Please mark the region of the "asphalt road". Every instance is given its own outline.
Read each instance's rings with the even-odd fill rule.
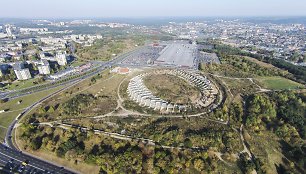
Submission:
[[[25,114],[38,105],[42,102],[55,95],[86,79],[91,77],[112,66],[123,60],[126,57],[142,48],[137,49],[130,52],[117,57],[116,59],[104,63],[95,68],[89,72],[85,73],[79,77],[73,79],[69,81],[54,85],[51,83],[45,87],[40,88],[34,87],[27,90],[30,90],[25,92],[19,91],[20,92],[14,91],[0,94],[0,98],[7,98],[12,99],[31,94],[35,93],[40,91],[47,90],[60,86],[66,86],[66,87],[51,94],[34,103],[23,111],[17,117],[11,124],[8,128],[6,135],[4,144],[0,144],[0,166],[11,167],[7,165],[12,165],[10,162],[14,161],[14,166],[20,167],[21,162],[28,160],[30,164],[22,170],[28,170],[20,173],[32,173],[29,171],[35,170],[39,173],[46,173],[50,172],[55,174],[74,173],[61,167],[38,158],[23,153],[17,149],[14,145],[12,140],[12,136],[13,130],[20,118],[22,118]],[[15,169],[18,170],[18,168]]]
[[[141,49],[143,49],[146,47],[141,47],[132,51],[121,55],[114,59],[110,61],[101,63],[97,66],[81,74],[78,74],[81,76],[71,79],[70,80],[68,76],[66,79],[68,80],[64,81],[63,79],[59,79],[58,81],[49,82],[51,83],[30,87],[25,89],[17,90],[6,92],[0,92],[0,99],[8,98],[9,100],[17,98],[35,93],[42,91],[48,90],[54,88],[61,86],[63,86],[89,78],[99,73],[107,68],[111,67],[120,62],[128,56],[132,54],[133,54]],[[56,83],[59,81],[63,81],[60,83]]]
[[[22,153],[22,152],[12,149],[2,144],[0,146],[0,163],[2,167],[3,165],[5,170],[2,169],[2,171],[10,171],[10,167],[12,167],[14,171],[18,171],[22,165],[21,166],[21,162],[28,161],[28,164],[22,171],[17,173],[30,173],[36,171],[36,173],[49,173],[47,172],[54,174],[67,174],[74,173],[62,167],[54,165],[39,159],[33,157]]]
[[[45,97],[34,103],[19,114],[19,116],[12,122],[8,128],[5,138],[5,144],[9,147],[13,149],[18,150],[14,145],[12,140],[12,136],[13,130],[15,126],[18,122],[18,120],[33,108],[35,107],[44,101],[57,94],[69,88],[75,84],[78,82],[76,82],[69,85],[64,88],[59,90]]]
[[[117,57],[117,58],[99,65],[99,66],[86,72],[82,74],[78,77],[68,80],[58,84],[50,83],[51,84],[40,88],[34,87],[27,89],[27,91],[13,91],[5,93],[0,93],[0,98],[7,98],[12,99],[17,98],[28,95],[38,92],[51,89],[60,86],[64,86],[66,87],[56,92],[45,97],[37,102],[34,103],[23,111],[21,113],[11,124],[8,129],[5,139],[5,144],[0,144],[0,166],[4,166],[8,167],[10,160],[14,159],[13,160],[17,167],[20,167],[20,164],[22,161],[29,160],[29,165],[23,170],[28,170],[23,173],[29,173],[35,169],[39,173],[48,173],[47,171],[51,172],[55,174],[70,173],[74,173],[61,167],[51,163],[23,153],[18,150],[14,145],[12,140],[12,136],[13,130],[15,126],[18,122],[20,118],[24,116],[25,114],[38,105],[42,102],[53,96],[88,78],[92,77],[97,74],[104,70],[117,64],[130,55],[138,51],[139,51],[142,47],[122,55]]]

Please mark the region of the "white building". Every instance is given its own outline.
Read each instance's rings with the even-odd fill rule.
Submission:
[[[77,71],[73,68],[68,68],[55,74],[50,75],[50,78],[54,80],[59,79],[72,74],[76,72]]]
[[[28,68],[24,68],[26,69],[22,69],[14,70],[14,71],[19,81],[20,80],[26,80],[32,78],[30,72]]]
[[[59,65],[63,66],[67,65],[67,54],[65,53],[57,53],[56,56],[56,61],[57,61]]]
[[[17,63],[13,66],[14,70],[15,73],[19,81],[20,80],[26,80],[32,78],[30,73],[29,69],[24,67],[24,63],[19,63],[21,62]]]
[[[39,54],[39,56],[42,60],[55,61],[56,61],[56,58],[50,54],[46,52],[43,52]]]
[[[0,40],[2,38],[6,38],[7,36],[7,34],[1,32],[0,35]]]
[[[6,32],[8,36],[12,36],[12,31],[10,26],[9,25],[6,29]]]
[[[14,71],[16,75],[18,80],[26,80],[32,78],[30,72],[28,68],[14,67]]]
[[[23,33],[38,32],[48,32],[48,28],[20,28],[20,32]]]
[[[50,69],[49,64],[47,60],[42,60],[40,65],[38,65],[39,74],[41,74],[45,75],[50,74]]]

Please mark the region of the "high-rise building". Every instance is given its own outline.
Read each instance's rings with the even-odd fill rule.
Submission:
[[[24,63],[16,63],[14,66],[14,71],[16,75],[18,80],[26,80],[32,78],[30,73],[29,69],[24,67]]]
[[[12,36],[12,32],[11,27],[10,25],[7,25],[6,30],[6,32],[8,36]]]
[[[56,54],[56,59],[59,65],[63,66],[67,65],[67,54],[63,52],[60,52]]]
[[[42,75],[50,74],[50,69],[49,64],[47,60],[42,60],[40,64],[41,65],[38,65],[39,74],[44,74]]]

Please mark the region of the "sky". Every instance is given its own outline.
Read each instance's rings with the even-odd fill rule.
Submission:
[[[9,17],[18,18],[93,18],[118,17],[184,17],[194,16],[201,17],[226,16],[306,16],[306,0],[0,0],[1,4],[0,17],[3,18]]]

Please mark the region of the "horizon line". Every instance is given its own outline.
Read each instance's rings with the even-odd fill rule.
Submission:
[[[209,15],[205,16],[127,16],[129,17],[123,16],[115,16],[93,17],[95,16],[89,17],[84,16],[82,17],[46,17],[16,17],[18,16],[14,17],[12,16],[10,17],[0,16],[0,19],[136,19],[155,18],[166,18],[164,19],[171,18],[303,18],[305,17],[306,19],[306,15],[235,15],[231,16],[223,15]]]

